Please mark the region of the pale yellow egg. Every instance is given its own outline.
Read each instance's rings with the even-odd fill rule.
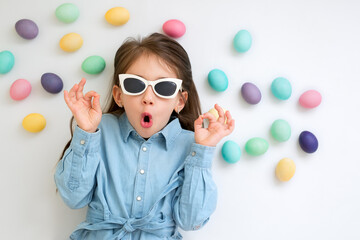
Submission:
[[[75,33],[70,33],[65,35],[61,38],[61,39],[59,43],[61,49],[67,52],[72,52],[76,51],[81,48],[81,47],[83,44],[83,40],[81,36],[79,34]]]
[[[30,132],[36,133],[41,131],[45,128],[46,124],[46,120],[45,120],[44,116],[38,113],[31,113],[24,118],[22,122],[22,125],[24,129]]]
[[[129,21],[130,15],[129,11],[125,8],[121,7],[115,7],[113,8],[112,8],[106,12],[105,17],[106,21],[111,24],[117,26],[123,25]]]
[[[208,112],[215,116],[217,120],[219,117],[218,111],[214,108],[213,108],[208,111]],[[227,110],[223,108],[222,108],[224,112],[224,115]],[[227,119],[225,115],[225,124],[227,120]]]
[[[275,171],[277,178],[281,181],[288,181],[294,176],[296,168],[296,166],[293,160],[289,158],[282,158],[278,163],[276,167],[276,171]]]

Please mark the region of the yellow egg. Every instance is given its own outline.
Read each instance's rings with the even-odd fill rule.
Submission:
[[[217,120],[219,117],[218,111],[214,108],[213,108],[208,111],[208,112],[215,116]],[[227,110],[223,108],[222,108],[224,112],[224,115]],[[227,119],[225,116],[225,122],[226,124],[226,119]]]
[[[75,33],[71,33],[64,35],[61,39],[59,43],[61,49],[67,52],[73,52],[81,48],[83,41],[82,37],[79,34]]]
[[[46,121],[44,117],[41,114],[37,113],[31,113],[24,118],[22,122],[23,128],[28,131],[34,133],[42,131],[45,127],[46,125]]]
[[[282,158],[278,163],[276,167],[276,174],[277,178],[281,181],[288,181],[294,176],[296,168],[296,166],[293,160],[289,158]]]
[[[112,8],[106,12],[105,17],[106,21],[111,24],[117,26],[122,25],[128,22],[130,15],[129,11],[125,8],[121,7],[115,7],[113,8]]]

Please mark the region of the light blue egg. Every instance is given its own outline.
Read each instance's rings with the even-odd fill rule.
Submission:
[[[282,77],[277,77],[279,78],[274,79],[271,85],[271,90],[274,96],[279,99],[281,100],[285,100],[289,99],[292,93],[292,87],[290,83],[287,79]]]
[[[223,71],[218,69],[213,69],[215,70],[210,71],[208,75],[208,81],[210,85],[215,91],[222,92],[226,90],[228,86],[228,79],[226,75]]]
[[[14,64],[14,55],[9,51],[3,51],[1,52],[0,53],[0,74],[4,74],[7,73],[13,68]]]
[[[240,30],[235,36],[233,40],[233,45],[237,52],[243,53],[249,50],[252,44],[252,38],[250,33],[246,30]]]
[[[239,161],[241,156],[241,151],[240,147],[236,142],[229,140],[223,144],[221,152],[223,157],[226,162],[231,163],[235,163]]]

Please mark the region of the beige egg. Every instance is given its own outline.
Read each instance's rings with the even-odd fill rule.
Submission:
[[[281,181],[288,181],[294,176],[296,168],[296,166],[293,160],[289,158],[282,158],[278,163],[276,167],[276,171],[275,171],[277,178]]]
[[[214,108],[213,108],[208,111],[208,112],[215,116],[217,120],[219,117],[218,111]],[[227,110],[223,108],[222,108],[224,112],[224,115]],[[225,115],[225,124],[227,119]]]

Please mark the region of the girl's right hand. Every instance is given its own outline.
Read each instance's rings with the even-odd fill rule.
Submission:
[[[102,111],[100,105],[100,95],[94,91],[91,91],[83,95],[83,91],[86,80],[85,78],[82,78],[79,84],[74,85],[69,92],[64,91],[64,98],[67,105],[71,111],[76,121],[78,126],[83,130],[89,132],[95,132],[101,120],[102,115]]]

